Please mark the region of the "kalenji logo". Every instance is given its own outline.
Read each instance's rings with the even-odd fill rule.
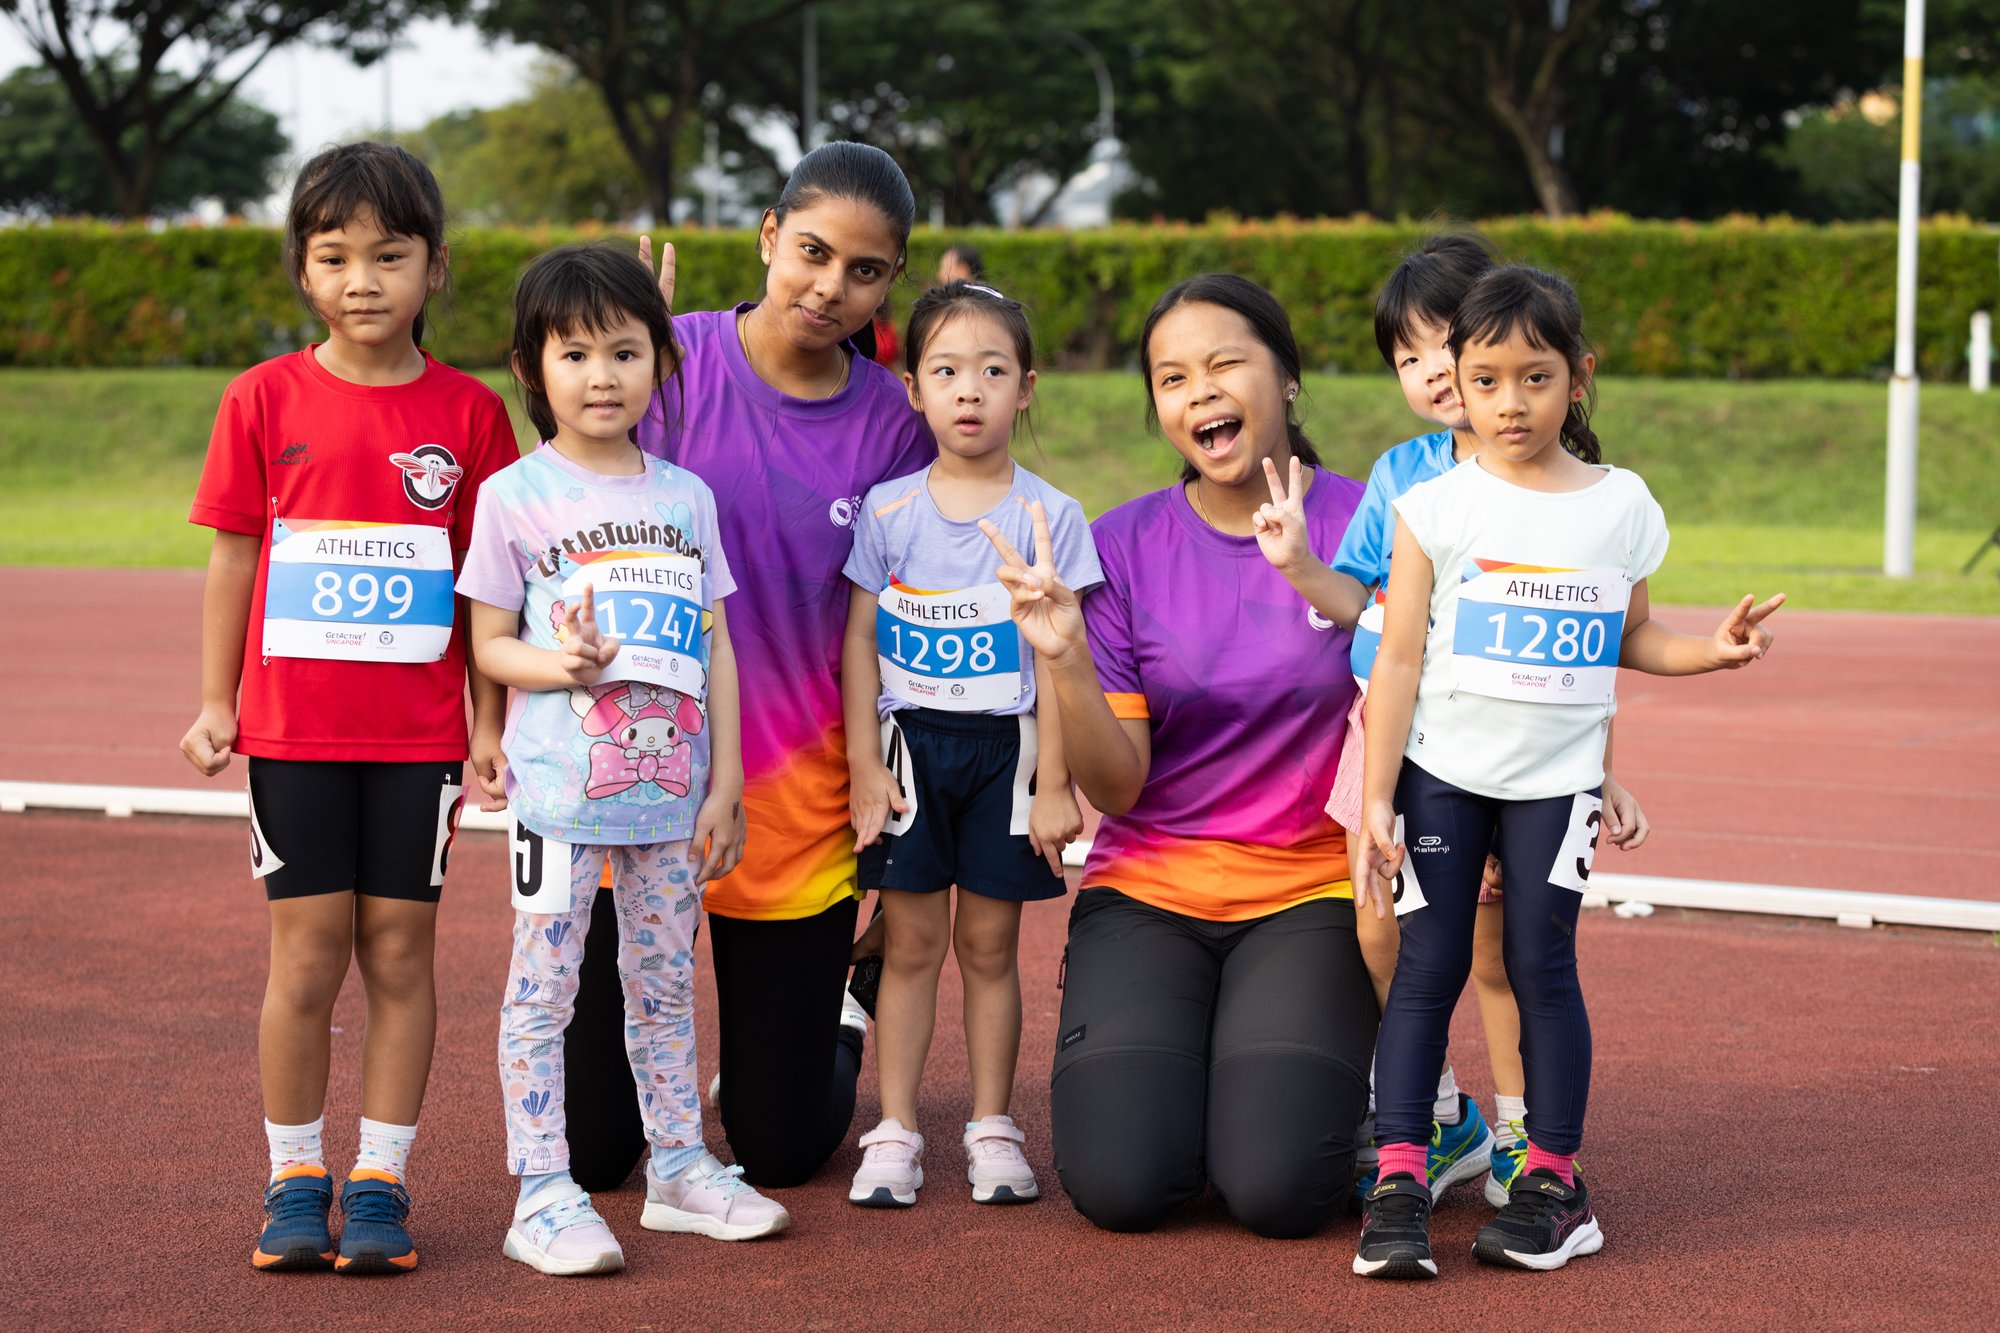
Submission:
[[[861,505],[861,496],[855,496],[836,499],[829,508],[829,518],[836,526],[844,528],[851,527],[858,516]]]

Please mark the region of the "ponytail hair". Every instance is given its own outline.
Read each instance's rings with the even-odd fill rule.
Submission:
[[[1518,334],[1532,347],[1561,354],[1568,362],[1572,378],[1584,389],[1584,396],[1570,402],[1559,436],[1563,446],[1584,462],[1598,465],[1602,460],[1600,443],[1590,424],[1596,393],[1594,378],[1586,378],[1584,360],[1592,351],[1583,334],[1580,304],[1572,286],[1559,276],[1524,266],[1508,266],[1491,269],[1471,287],[1452,322],[1447,343],[1456,361],[1468,344],[1496,344]]]
[[[1212,304],[1232,311],[1244,318],[1256,339],[1274,355],[1285,378],[1302,385],[1302,358],[1286,310],[1272,294],[1254,282],[1231,273],[1207,273],[1177,284],[1162,295],[1147,317],[1141,335],[1141,374],[1147,390],[1147,421],[1149,429],[1158,431],[1160,423],[1152,389],[1150,340],[1160,320],[1177,307],[1189,304]],[[1307,466],[1321,467],[1318,452],[1295,417],[1295,402],[1285,403],[1286,426],[1291,453]],[[1192,463],[1184,462],[1181,481],[1193,481],[1200,475]]]

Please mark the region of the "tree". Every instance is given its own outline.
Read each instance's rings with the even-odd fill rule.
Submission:
[[[1817,219],[1876,219],[1894,217],[1898,206],[1901,132],[1900,99],[1892,91],[1842,102],[1804,116],[1772,156],[1797,176],[1803,204],[1799,211]],[[1930,81],[1924,90],[1920,209],[1924,212],[1959,212],[1990,220],[2000,219],[2000,80],[1967,75]]]
[[[527,97],[493,109],[450,112],[398,140],[429,162],[456,212],[468,220],[484,223],[615,221],[632,217],[646,203],[645,185],[619,139],[597,90],[557,62],[549,59],[534,70]]]
[[[786,81],[780,70],[796,62],[799,15],[810,0],[478,0],[473,11],[483,31],[547,50],[569,64],[598,91],[617,137],[644,181],[648,205],[657,219],[670,219],[688,135],[706,111],[774,102]]]
[[[282,5],[243,0],[0,0],[0,10],[11,18],[44,65],[58,77],[102,166],[116,213],[141,216],[151,208],[166,162],[228,105],[243,82],[272,50],[303,39],[336,46],[364,65],[389,49],[395,29],[409,18],[452,10],[454,0],[358,0]],[[170,61],[192,69],[178,74],[168,67]]]
[[[0,80],[0,118],[8,132],[0,141],[0,208],[49,215],[110,213],[118,207],[105,176],[96,166],[91,144],[55,74],[43,67],[23,66]],[[240,98],[227,100],[216,114],[202,123],[162,168],[153,199],[158,207],[179,210],[202,198],[214,198],[232,213],[265,195],[289,144],[275,115]]]

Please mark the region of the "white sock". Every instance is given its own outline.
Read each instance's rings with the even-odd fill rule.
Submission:
[[[1498,1146],[1511,1146],[1520,1141],[1522,1136],[1512,1127],[1516,1124],[1524,1124],[1526,1111],[1524,1097],[1511,1097],[1496,1094],[1496,1119],[1492,1127]]]
[[[1445,1124],[1456,1124],[1459,1119],[1458,1097],[1459,1091],[1453,1068],[1447,1063],[1438,1081],[1433,1119]]]
[[[400,1126],[372,1120],[364,1116],[360,1120],[360,1147],[355,1166],[355,1171],[370,1170],[388,1173],[400,1182],[406,1179],[408,1160],[417,1130],[416,1125]]]
[[[275,1180],[281,1171],[296,1165],[324,1166],[323,1147],[324,1115],[308,1124],[296,1126],[278,1125],[266,1119],[265,1126],[269,1151],[271,1179]]]

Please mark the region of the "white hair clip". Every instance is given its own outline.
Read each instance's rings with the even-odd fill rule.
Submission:
[[[978,292],[1000,300],[1007,300],[1003,293],[989,286],[968,282],[964,284],[966,290]]]

